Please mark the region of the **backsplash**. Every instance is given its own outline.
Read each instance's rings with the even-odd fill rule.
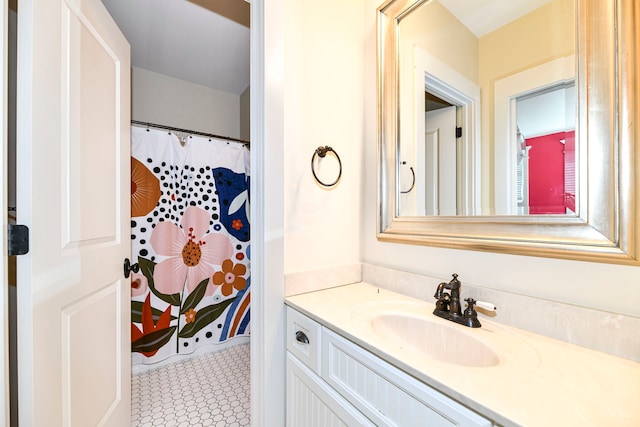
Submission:
[[[468,283],[461,277],[463,298],[471,297],[478,300],[491,302],[498,307],[497,313],[487,313],[478,308],[479,319],[485,318],[542,335],[635,361],[640,361],[640,318],[628,316],[500,291]],[[434,302],[434,293],[439,282],[449,281],[451,277],[437,278],[370,264],[354,264],[334,268],[289,274],[285,276],[285,295],[289,296],[359,282],[363,282],[422,300]]]
[[[350,265],[340,266],[317,270],[296,273],[292,273],[285,275],[285,297],[349,284],[362,282],[362,264],[352,264]]]

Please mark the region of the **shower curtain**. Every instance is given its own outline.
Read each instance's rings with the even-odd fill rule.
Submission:
[[[188,354],[203,346],[221,343],[238,336],[249,336],[250,310],[249,152],[242,144],[196,136],[181,138],[166,131],[132,127],[131,186],[131,233],[133,262],[139,264],[140,270],[132,275],[131,326],[132,364],[152,364],[178,354]]]

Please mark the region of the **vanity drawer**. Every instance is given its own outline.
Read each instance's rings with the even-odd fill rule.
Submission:
[[[419,425],[430,426],[493,426],[492,422],[403,372],[358,346],[348,341],[325,328],[323,331],[322,378],[347,400],[378,426],[405,426],[414,425],[419,419]]]
[[[321,325],[291,308],[287,306],[287,349],[295,356],[318,375],[320,374],[321,336]]]

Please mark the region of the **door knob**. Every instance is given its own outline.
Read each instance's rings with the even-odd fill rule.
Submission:
[[[138,273],[140,268],[139,264],[138,263],[132,264],[128,258],[125,258],[124,263],[124,274],[125,278],[129,278],[131,272]]]

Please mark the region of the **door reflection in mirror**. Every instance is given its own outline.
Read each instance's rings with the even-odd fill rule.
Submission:
[[[425,154],[423,159],[424,165],[418,165],[419,168],[424,166],[427,176],[425,190],[425,196],[424,215],[457,215],[457,172],[458,168],[456,134],[457,123],[456,118],[457,107],[426,92],[426,100],[427,110],[425,114]]]

